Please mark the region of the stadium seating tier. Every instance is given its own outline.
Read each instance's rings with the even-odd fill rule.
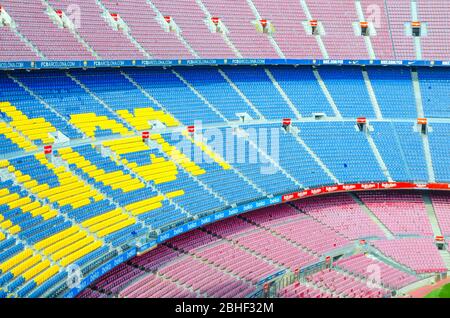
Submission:
[[[2,61],[71,60],[104,60],[232,58],[348,59],[411,60],[449,60],[448,35],[445,31],[448,26],[448,5],[437,0],[421,1],[400,0],[344,1],[335,6],[330,6],[327,0],[309,0],[301,1],[283,0],[278,3],[255,0],[251,1],[235,0],[232,5],[216,0],[187,1],[133,0],[125,3],[109,0],[96,1],[92,0],[52,0],[42,3],[36,0],[24,3],[11,0],[3,0],[0,18],[0,27],[5,30],[2,34],[2,50],[0,57]],[[422,22],[423,30],[419,37],[413,37],[411,23],[415,20]],[[368,35],[362,35],[360,22],[370,22]],[[312,20],[318,29],[313,32]]]

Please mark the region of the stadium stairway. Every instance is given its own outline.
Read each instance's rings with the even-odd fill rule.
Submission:
[[[184,37],[182,33],[183,32],[177,32],[176,35],[178,39],[189,51],[195,58],[199,58],[201,57],[198,52],[196,52],[186,39]],[[153,2],[150,0],[145,0],[147,4],[149,4],[154,12],[159,19],[163,18],[163,15]]]
[[[44,53],[39,49],[37,45],[36,45],[25,36],[16,26],[16,24],[14,20],[13,19],[13,23],[12,23],[10,28],[19,39],[25,43],[27,47],[28,47],[33,51],[36,56],[44,60],[46,57]]]
[[[392,258],[385,255],[380,251],[374,247],[370,245],[369,246],[365,246],[365,250],[373,257],[376,259],[381,261],[391,266],[409,274],[417,276],[422,277],[415,272],[410,268],[398,262]]]
[[[333,111],[337,118],[342,119],[343,117],[336,104],[331,94],[321,76],[317,68],[313,67],[313,73],[323,92]]]
[[[426,191],[422,195],[430,222],[430,223],[432,227],[434,236],[441,236],[442,234],[434,209],[433,204],[429,195]]]
[[[91,53],[93,57],[97,59],[102,59],[99,55],[89,43],[81,36],[77,30],[76,26],[75,28],[67,28],[67,29],[75,38],[78,42],[82,44],[85,49]],[[56,11],[54,7],[52,6],[48,0],[42,0],[43,4],[47,6],[47,12],[45,13]]]
[[[422,56],[423,56],[422,52],[422,48],[421,37],[414,37],[414,43],[416,58],[418,60],[422,60]],[[415,1],[411,0],[411,16],[412,20],[410,21],[420,21],[419,18],[419,14],[417,5],[417,1]]]
[[[102,16],[113,12],[114,2],[97,0],[80,2],[79,6],[89,11],[90,17],[98,23],[90,25],[89,31],[101,23],[104,31],[116,41],[116,46],[122,49],[122,54],[106,49],[81,30],[80,34],[99,52],[99,57],[105,59],[119,57],[130,60],[136,56],[149,58],[172,59],[191,57],[201,58],[212,57],[207,53],[213,49],[217,50],[215,58],[225,57],[230,59],[230,53],[243,58],[290,57],[300,59],[310,58],[339,59],[348,58],[398,60],[412,59],[423,60],[441,59],[446,60],[448,55],[443,44],[446,38],[439,35],[436,31],[445,27],[438,13],[428,8],[448,8],[433,2],[418,5],[416,1],[405,1],[400,4],[388,1],[377,0],[376,5],[380,7],[380,19],[384,20],[382,26],[376,26],[378,35],[362,37],[354,33],[351,23],[371,19],[370,12],[365,12],[365,2],[356,0],[328,9],[324,0],[309,2],[305,0],[286,2],[295,4],[295,13],[302,22],[318,18],[324,25],[328,35],[308,36],[301,23],[295,28],[289,29],[289,17],[293,16],[288,14],[285,21],[275,21],[275,35],[258,34],[250,22],[259,19],[269,19],[276,15],[275,9],[289,10],[289,6],[270,6],[266,7],[256,0],[241,1],[236,5],[237,11],[231,10],[216,1],[202,0],[190,1],[182,6],[174,4],[165,6],[156,0],[145,0],[136,2],[136,9],[150,11],[143,20],[140,16],[130,15],[133,11],[127,6],[123,15],[137,41],[117,34],[113,26],[107,25]],[[14,36],[11,41],[17,40],[28,45],[9,46],[6,56],[10,60],[14,59],[14,51],[20,49],[28,59],[34,58],[34,53],[41,60],[63,59],[86,60],[93,55],[82,44],[71,47],[65,44],[78,44],[83,39],[64,30],[58,30],[44,10],[51,4],[51,10],[57,9],[61,1],[45,0],[44,5],[39,8],[39,1],[33,1],[33,6],[40,10],[33,10],[33,15],[26,15],[29,21],[31,16],[36,19],[35,23],[25,23],[20,12],[21,8],[8,3],[4,4],[14,21],[12,30],[18,29],[23,35]],[[151,18],[162,20],[159,26],[155,20],[149,30],[156,35],[149,39],[165,38],[163,15],[173,13],[176,21],[178,14],[184,14],[184,18],[191,18],[193,22],[183,25],[185,29],[178,33],[178,39],[173,34],[174,41],[167,41],[167,46],[147,42],[148,38],[139,36],[141,32],[135,30]],[[218,40],[209,47],[197,38],[210,32],[201,17],[209,18],[214,14],[223,18],[225,26],[229,25],[230,33],[224,36],[224,44],[220,35],[213,35]],[[309,37],[306,47],[318,42],[321,53],[305,49],[298,53],[291,46],[281,50],[276,43],[282,44],[299,35],[301,31],[303,38]],[[408,37],[403,30],[405,21],[422,21],[426,19],[430,24],[427,36]],[[51,32],[59,34],[60,43],[53,43],[40,39]],[[243,52],[229,50],[225,43],[230,47],[231,40]],[[244,44],[245,36],[262,41],[249,41],[254,43]],[[148,55],[136,54],[143,46],[148,51]],[[258,54],[263,41],[266,51]],[[248,25],[238,32],[243,20]],[[336,32],[332,26],[337,24],[340,32]],[[199,34],[189,34],[203,28]],[[69,2],[64,0],[62,5],[66,7]],[[29,45],[35,49],[27,51]],[[117,38],[125,43],[118,44]],[[125,52],[128,46],[131,52]],[[197,46],[199,42],[204,46]],[[214,48],[214,44],[221,47]],[[154,55],[152,49],[157,51]]]
[[[243,56],[241,53],[234,44],[226,32],[222,32],[221,35],[224,41],[228,46],[234,53],[238,58],[243,58]],[[203,0],[195,0],[196,3],[200,8],[208,19],[212,17],[208,9],[202,1]]]
[[[225,222],[232,220],[224,220],[225,226],[220,226],[220,222],[206,226],[206,229],[213,228],[212,233],[224,233],[227,240],[222,242],[228,242],[234,244],[239,244],[241,249],[251,253],[261,253],[272,259],[279,259],[274,254],[270,255],[265,255],[268,253],[260,249],[265,245],[259,247],[252,244],[252,241],[246,240],[246,237],[253,240],[257,240],[273,236],[273,243],[289,242],[289,233],[286,237],[278,239],[274,236],[268,233],[272,229],[276,231],[279,226],[283,226],[291,221],[293,211],[288,212],[281,210],[279,215],[274,215],[270,213],[258,213],[258,211],[251,212],[245,215],[238,216],[232,219],[238,222],[236,231]],[[194,235],[190,237],[194,240],[190,240],[188,235],[184,234],[167,242],[176,242],[173,245],[182,249],[184,254],[189,254],[210,255],[214,254],[202,254],[203,248],[200,243],[204,242],[200,234],[200,240],[194,238],[199,238],[199,235]],[[363,252],[369,252],[374,254],[369,256],[376,260],[380,259],[394,267],[410,274],[415,275],[411,271],[397,264],[391,259],[382,255],[374,249],[369,246],[360,246]],[[356,275],[351,271],[347,274],[342,272],[338,269],[332,269],[340,276],[344,275],[349,280],[361,284],[365,286],[367,282],[367,275]],[[427,273],[415,276],[419,279],[428,278],[435,275],[427,272]],[[267,229],[262,228],[257,224],[268,224]],[[208,235],[212,234],[212,237],[221,237],[221,235],[214,235],[207,230]],[[346,296],[339,292],[337,296]],[[305,216],[299,215],[300,219],[304,219]],[[238,273],[237,277],[245,278]],[[253,235],[256,233],[264,234],[266,235]],[[354,251],[345,255],[353,255]],[[413,288],[409,285],[404,288]],[[172,274],[167,278],[173,278]],[[167,244],[172,247],[171,243]],[[272,264],[280,264],[276,262]],[[146,297],[152,296],[148,294]],[[243,222],[244,218],[247,221]]]
[[[367,89],[376,117],[378,120],[382,120],[383,118],[381,110],[372,85],[368,74],[366,69],[363,68],[362,71],[363,76]]]
[[[411,73],[415,98],[416,102],[416,106],[418,117],[421,118],[425,117],[420,82],[419,84],[419,79],[417,70],[412,69]],[[418,132],[421,135],[424,153],[427,167],[429,182],[435,182],[435,176],[431,154],[428,136],[428,132],[425,134]]]
[[[174,162],[178,169],[182,170],[188,174],[191,179],[203,188],[211,195],[220,201],[227,206],[231,205],[225,198],[213,189],[210,186],[199,179],[198,176],[206,173],[206,171],[199,166],[193,161],[174,146],[169,143],[160,135],[153,135],[152,137],[157,143],[158,148],[166,159]]]
[[[136,81],[129,75],[124,71],[122,70],[119,72],[135,87],[145,96],[161,109],[163,110],[166,115],[171,117],[173,120],[177,121],[177,125],[181,124],[178,121],[163,105],[150,94]]]
[[[274,229],[273,224],[269,226],[261,224],[244,215],[245,216],[239,216],[239,218],[265,231],[275,237],[290,244],[301,250],[305,253],[317,257],[323,257],[324,255],[320,252],[316,251],[309,246],[303,245],[299,242],[285,235],[283,231],[279,232],[276,227]],[[344,236],[330,228],[322,222],[310,216],[305,216],[298,210],[298,215],[291,220],[279,220],[281,221],[275,225],[279,226],[284,225],[291,223],[291,221],[298,221],[304,218],[309,220],[313,220],[324,228],[334,232],[338,236],[343,238]],[[335,255],[344,254],[350,251],[355,247],[351,243],[350,245],[336,249],[326,254],[329,255]],[[294,208],[296,211],[297,209],[295,206]]]
[[[278,294],[278,297],[285,298],[339,298],[339,295],[323,287],[319,287],[309,282],[303,280],[300,282],[296,282],[281,289]],[[294,289],[291,292],[290,289]]]
[[[302,116],[295,105],[293,103],[289,97],[277,81],[273,75],[268,68],[264,68],[264,70],[268,77],[271,81],[274,86],[287,104],[292,111],[295,115],[297,119],[301,119]]]
[[[303,263],[302,265],[295,261],[295,266],[303,266],[303,265],[317,262],[318,258],[310,253],[305,251],[303,247],[296,246],[294,244],[274,235],[267,229],[259,225],[242,218],[237,219],[237,225],[246,228],[236,235],[230,235],[222,233],[215,228],[214,225],[211,227],[207,226],[204,230],[213,236],[226,240],[235,246],[274,266],[281,266],[286,268],[290,271],[294,270],[290,260],[291,258],[295,258]],[[267,253],[265,246],[248,244],[250,243],[244,239],[249,236],[257,235],[259,239],[270,244],[276,244],[280,249],[280,251],[273,253]],[[280,255],[281,249],[294,254],[288,255]]]
[[[375,53],[373,48],[372,41],[370,36],[364,36],[365,45],[368,52],[369,58],[372,60],[376,59]],[[359,21],[359,22],[363,22],[368,21],[365,17],[364,14],[364,10],[362,6],[361,1],[357,0],[355,0],[355,5],[357,14]]]
[[[193,87],[193,85],[186,80],[180,73],[172,69],[172,73],[184,84],[208,107],[210,108],[212,112],[213,112],[223,120],[226,122],[228,122],[227,118],[212,104],[197,90]]]
[[[236,92],[245,102],[259,117],[260,120],[267,120],[264,116],[257,108],[247,97],[241,90],[224,71],[219,68],[217,70],[220,74]]]
[[[215,165],[212,167],[208,164],[202,165],[208,174],[199,176],[198,178],[203,179],[202,177],[205,177],[205,182],[210,185],[211,189],[217,187],[223,191],[231,185],[226,185],[222,180],[220,181],[221,185],[217,182],[209,178],[208,175],[213,176],[217,176],[218,180],[223,178],[218,175],[227,175],[230,180],[234,180],[233,183],[240,182],[238,178],[242,179],[246,188],[246,190],[240,190],[247,193],[239,193],[237,192],[231,196],[232,206],[235,206],[236,202],[232,201],[237,199],[242,200],[252,197],[250,191],[255,195],[259,194],[270,198],[271,194],[266,192],[255,184],[252,180],[243,174],[219,155],[207,144],[207,140],[202,136],[196,133],[192,136],[187,132],[183,130],[182,134],[186,140],[192,143],[192,145],[195,159],[196,150],[201,150],[206,162],[209,159],[214,161],[219,167]],[[245,183],[255,190],[253,192]],[[233,172],[237,177],[233,176]]]
[[[276,41],[272,34],[267,34],[267,37],[270,43],[278,55],[281,59],[285,59],[286,58],[284,54]],[[246,1],[254,15],[257,21],[258,21],[264,18],[259,14],[258,10],[254,4],[252,0],[246,0]]]
[[[135,39],[127,26],[121,30],[128,39],[136,48],[138,50],[148,59],[152,58],[151,54]],[[97,5],[102,9],[105,15],[110,14],[108,10],[104,5],[101,0],[96,0]],[[126,22],[122,20],[125,24],[126,26]]]
[[[302,185],[291,175],[282,167],[281,167],[279,163],[274,160],[271,156],[262,149],[256,145],[254,141],[249,138],[249,136],[245,136],[245,132],[241,135],[248,143],[248,144],[252,147],[263,157],[275,167],[280,170],[283,175],[287,178],[289,179],[300,188],[302,188]],[[238,129],[242,131],[240,128]]]
[[[448,250],[439,250],[439,252],[445,264],[447,269],[448,269],[449,272],[450,270],[450,254]]]
[[[429,195],[429,193],[425,192],[422,195],[430,222],[431,225],[433,230],[434,236],[442,236],[442,233],[437,219],[432,201]],[[439,252],[448,270],[450,271],[450,255],[449,250],[445,249],[443,250],[439,250]]]
[[[322,38],[321,35],[315,35],[315,38],[322,54],[324,59],[329,59],[329,55],[327,51],[326,47]],[[314,19],[310,11],[307,3],[306,0],[300,0],[300,4],[304,13],[307,18],[308,21],[310,21]]]
[[[381,284],[380,285],[374,284],[370,280],[369,282],[368,277],[357,275],[354,274],[348,271],[346,271],[339,267],[333,265],[332,270],[346,278],[344,279],[347,280],[352,280],[357,283],[356,284],[360,283],[370,288],[375,288],[383,290],[386,292],[391,292],[394,291],[390,288]]]
[[[183,189],[173,189],[169,192],[167,191],[163,192],[160,188],[159,184],[166,183],[177,179],[177,170],[175,164],[160,157],[157,157],[153,154],[149,155],[152,159],[141,162],[139,158],[128,157],[127,154],[139,154],[139,151],[150,151],[149,147],[142,143],[141,139],[139,138],[128,138],[124,140],[112,141],[105,142],[102,146],[106,154],[111,156],[118,168],[123,169],[128,174],[138,179],[149,189],[157,195],[155,198],[164,198],[164,200],[175,207],[171,217],[166,220],[159,220],[160,226],[169,226],[174,222],[179,222],[180,218],[188,220],[194,217],[173,199],[184,195]],[[138,207],[134,214],[138,215],[145,213],[143,216],[151,214],[154,206],[160,205],[153,201],[153,205]],[[149,222],[152,218],[146,221]]]
[[[361,200],[358,196],[352,193],[350,195],[361,208],[364,212],[365,211],[370,218],[383,232],[388,239],[393,239],[394,237],[393,233],[380,221],[377,217]]]
[[[330,178],[331,179],[337,184],[341,183],[340,182],[327,166],[326,166],[316,153],[307,145],[301,137],[298,132],[298,128],[296,126],[292,125],[292,127],[289,131],[290,135],[291,133],[297,141],[310,155],[317,163]]]
[[[89,186],[88,182],[80,175],[78,175],[76,168],[80,169],[86,173],[91,173],[92,178],[99,183],[106,187],[110,186],[112,190],[121,189],[125,191],[131,192],[135,190],[143,188],[143,184],[129,175],[124,174],[121,170],[116,170],[115,172],[105,173],[80,154],[70,148],[58,149],[58,151],[61,156],[61,160],[53,160],[56,166],[71,167],[71,171],[75,174]],[[121,226],[125,227],[132,224],[139,224],[148,231],[151,229],[141,221],[137,220],[135,216],[134,210],[128,210],[126,205],[122,208],[118,208],[111,213],[111,219],[116,218],[117,223],[111,222],[113,224],[124,222],[118,227],[118,231],[123,228]],[[110,194],[105,192],[98,184],[89,185],[110,201],[114,202],[114,199],[110,197]],[[115,202],[118,207],[119,203]]]
[[[368,128],[364,133],[376,159],[383,173],[389,182],[393,182],[394,181],[390,174],[389,170],[384,161],[370,133],[370,128]]]

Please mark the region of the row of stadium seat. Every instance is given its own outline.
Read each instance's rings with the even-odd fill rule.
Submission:
[[[62,281],[68,275],[64,268],[76,262],[80,266],[85,265],[89,267],[109,255],[112,249],[104,244],[119,246],[147,231],[131,217],[120,209],[112,206],[104,200],[102,195],[69,171],[64,165],[56,166],[41,154],[24,158],[12,159],[2,164],[13,176],[19,186],[8,180],[2,193],[2,230],[2,250],[7,247],[14,238],[24,240],[29,247],[20,244],[15,248],[8,248],[2,255],[2,274],[0,278],[2,287],[10,294],[14,293],[18,296],[38,297]]]
[[[38,118],[30,119],[14,106],[7,102],[2,102],[0,105],[0,111],[12,120],[7,123],[12,127],[30,140],[38,144],[51,144],[55,141],[48,135],[53,132],[56,132],[56,128],[54,127],[43,118]]]
[[[14,130],[4,122],[0,122],[0,150],[2,154],[12,153],[16,152],[37,150],[37,147],[24,137]]]
[[[64,193],[62,193],[61,198],[59,195],[51,197],[46,195],[54,191],[48,191],[54,188],[63,187],[65,183],[61,183],[61,177],[64,176],[63,180],[64,180],[70,184],[75,179],[70,177],[63,167],[56,168],[51,164],[41,155],[37,155],[34,157],[29,157],[29,160],[19,159],[12,160],[14,166],[10,166],[9,171],[14,172],[19,181],[24,183],[28,187],[36,192],[41,198],[48,198],[50,202],[58,202],[58,199],[66,197]],[[102,221],[111,216],[113,220],[89,230],[93,232],[107,227],[113,223],[120,223],[123,219],[119,217],[114,213],[107,214],[105,218],[99,218],[98,221]],[[35,162],[31,167],[30,171],[24,169],[25,173],[24,174],[19,167],[18,171],[15,166],[21,167],[26,163],[30,163],[34,161]],[[156,135],[154,139],[168,145],[160,135]],[[120,224],[119,227],[116,225],[112,228],[111,233],[121,229]],[[73,152],[69,149],[68,151],[62,151],[62,154],[70,154]],[[30,175],[35,176],[32,178],[40,178],[35,180],[29,180],[31,179]],[[102,232],[101,237],[111,232]],[[117,141],[109,142],[111,144],[117,143]],[[71,191],[71,187],[66,188],[66,190]],[[60,224],[59,220],[54,225]],[[64,208],[66,201],[61,207]],[[173,145],[168,148],[172,150]],[[72,206],[72,208],[76,208],[79,206]],[[89,149],[89,147],[84,147],[85,149]],[[66,160],[70,159],[70,155],[69,158],[65,158]],[[41,171],[37,175],[37,171]],[[58,194],[58,190],[57,192],[52,194]],[[101,199],[101,197],[97,197],[97,199]],[[41,184],[45,181],[45,184]],[[120,171],[121,174],[124,174]],[[43,234],[47,235],[48,233]]]
[[[95,295],[103,297],[192,297],[217,296],[216,291],[202,279],[203,275],[196,275],[198,261],[208,265],[203,270],[212,274],[218,285],[225,280],[216,271],[231,273],[243,284],[257,285],[261,280],[292,264],[297,264],[299,268],[308,268],[307,263],[291,262],[295,255],[301,254],[305,258],[310,252],[301,249],[311,245],[315,251],[320,252],[325,240],[349,233],[346,228],[336,226],[335,219],[329,216],[330,213],[342,216],[349,212],[347,208],[359,209],[359,213],[366,214],[349,194],[337,194],[325,198],[321,217],[317,218],[316,208],[322,208],[321,201],[316,199],[316,207],[310,205],[304,201],[295,202],[300,211],[286,205],[266,208],[212,224],[171,239],[165,244],[120,266],[96,281],[78,297],[85,297],[92,294],[92,290],[96,291]],[[397,237],[389,240],[369,240],[374,249],[362,254],[360,249],[350,248],[353,252],[334,261],[329,269],[324,269],[324,264],[304,271],[301,280],[277,291],[278,297],[390,297],[403,288],[435,273],[444,270],[445,266],[431,237],[424,237],[425,233],[415,233],[421,236],[410,238]],[[372,265],[379,269],[379,280],[373,281],[368,270]],[[405,194],[386,191],[386,195],[401,202]],[[415,199],[409,204],[412,209],[420,208],[425,202]],[[287,249],[296,246],[302,247],[295,253],[280,252],[280,248]],[[264,249],[261,242],[267,242],[270,236],[271,246],[276,245],[277,249]],[[227,295],[231,297],[243,296],[239,293],[228,294],[228,288],[218,295]],[[424,221],[419,217],[411,216],[410,220],[418,225]],[[353,236],[355,240],[368,236],[361,227],[361,236]],[[366,197],[378,198],[380,194],[367,192]],[[389,204],[385,208],[392,207],[391,213],[396,213],[396,207]],[[339,248],[338,244],[326,253],[332,252]],[[366,228],[379,226],[369,219],[372,224]],[[309,209],[308,215],[302,214],[303,209]],[[185,270],[188,266],[192,266],[193,272]],[[314,243],[314,237],[323,239]],[[309,259],[319,263],[319,258]],[[392,224],[384,223],[387,227],[392,228]],[[422,253],[426,253],[426,258],[421,257]],[[291,265],[293,273],[296,267]],[[252,291],[246,290],[248,296]],[[430,192],[430,196],[438,195]],[[329,230],[336,231],[334,235]]]
[[[11,180],[0,198],[2,204],[0,228],[1,265],[6,262],[5,272],[0,275],[1,287],[10,296],[60,295],[67,289],[66,268],[72,264],[80,265],[83,273],[89,273],[118,253],[122,253],[142,239],[150,239],[149,234],[162,233],[173,226],[183,224],[198,216],[279,193],[289,193],[304,188],[329,184],[368,181],[388,181],[366,135],[355,128],[356,106],[345,108],[350,97],[342,95],[343,87],[333,79],[334,68],[319,70],[338,107],[348,120],[338,119],[294,122],[288,132],[279,126],[285,110],[270,118],[282,105],[294,120],[296,116],[265,70],[249,68],[249,79],[263,82],[270,98],[263,100],[261,93],[253,95],[250,85],[244,85],[246,73],[208,67],[222,84],[231,80],[237,84],[229,89],[248,96],[243,100],[247,111],[262,112],[275,123],[240,123],[243,129],[264,130],[280,136],[279,158],[272,148],[277,140],[270,134],[265,146],[264,135],[255,140],[238,135],[241,130],[224,128],[228,117],[219,115],[226,106],[200,98],[197,93],[203,90],[198,82],[192,86],[179,78],[186,71],[174,69],[109,71],[117,80],[108,98],[106,85],[95,85],[95,77],[89,81],[80,74],[66,74],[61,71],[31,72],[11,72],[2,75],[5,86],[2,116],[6,135],[14,131],[32,146],[40,145],[22,125],[13,125],[16,120],[28,120],[43,139],[48,136],[50,127],[67,134],[70,139],[80,139],[81,130],[87,138],[68,145],[54,144],[54,152],[46,156],[42,153],[8,153],[0,164],[1,180]],[[445,144],[448,139],[446,119],[432,120],[428,134],[432,163],[426,161],[423,138],[413,127],[417,119],[411,114],[401,119],[372,121],[370,133],[395,181],[430,181],[429,169],[433,168],[437,182],[448,180],[448,158]],[[229,234],[227,229],[208,227],[212,232],[232,239],[240,246],[258,253],[264,253],[278,265],[291,269],[312,263],[335,248],[346,248],[349,241],[323,226],[297,219],[283,225],[271,224],[281,235],[241,232],[242,237]],[[242,142],[246,149],[257,154],[257,163],[228,157],[216,148],[212,139],[196,139],[204,130],[198,128],[195,135],[186,133],[152,132],[145,143],[131,120],[121,116],[123,109],[144,119],[155,109],[168,126],[192,123],[197,116],[214,124],[222,123],[218,131],[224,136],[231,135]],[[388,229],[395,234],[403,234],[404,229],[422,235],[432,235],[424,222],[423,209],[417,209],[413,226],[405,221],[397,228],[392,215],[373,208]],[[129,94],[150,102],[142,107],[133,104],[133,97],[122,105],[113,103],[115,95],[127,95],[118,88],[122,82],[128,83]],[[357,83],[354,90],[365,96],[362,100],[370,101],[358,69],[354,68],[351,73]],[[98,122],[89,122],[86,126],[73,120],[77,118],[102,118],[109,126],[94,130]],[[159,76],[177,87],[184,94],[169,96]],[[23,273],[33,269],[39,256],[48,266],[25,278]],[[200,107],[192,114],[186,113],[182,99],[186,97],[187,102]],[[292,72],[308,72],[310,80],[315,75],[310,68],[292,68]],[[246,274],[242,265],[242,277],[254,284],[257,278]],[[239,145],[226,140],[225,144],[239,154]],[[124,127],[117,131],[131,136],[114,136],[113,127]],[[210,286],[199,286],[198,290],[208,290],[213,294],[217,292]],[[265,252],[268,244],[276,246],[278,251]],[[196,153],[207,159],[210,163],[195,160]],[[288,237],[297,245],[287,244],[280,236]],[[99,77],[103,84],[109,79],[107,74]],[[30,267],[16,268],[20,261]],[[314,230],[302,232],[298,229],[307,227]],[[108,140],[96,141],[93,137],[104,137]],[[177,115],[183,113],[186,119],[180,120]],[[278,108],[270,108],[271,99]],[[254,288],[243,288],[242,292],[249,292]],[[233,79],[233,73],[240,73],[239,77]],[[383,137],[378,138],[380,132],[387,132]],[[13,98],[10,102],[7,97],[10,92]],[[317,236],[330,238],[322,241]],[[400,160],[402,169],[396,169]]]
[[[49,1],[44,4],[34,0],[26,4],[4,1],[1,5],[14,22],[8,29],[8,44],[0,57],[4,60],[13,60],[21,57],[27,60],[42,58],[53,60],[90,60],[98,58],[106,60],[156,58],[178,59],[183,58],[299,58],[366,59],[373,58],[389,60],[415,59],[417,55],[414,45],[414,39],[406,34],[404,24],[413,21],[412,3],[389,0],[360,1],[362,11],[367,13],[375,5],[379,11],[374,28],[376,32],[369,37],[373,52],[366,46],[364,37],[356,35],[353,24],[361,20],[355,2],[351,1],[330,7],[325,0],[307,1],[302,4],[292,0],[282,0],[279,5],[261,0],[248,1],[240,0],[230,5],[217,0],[210,0],[183,2],[179,0],[173,2],[136,0],[123,4],[108,0],[96,2],[92,0],[64,1]],[[448,60],[447,46],[448,38],[442,30],[446,28],[444,12],[450,7],[438,0],[420,1],[415,8],[419,15],[427,24],[427,34],[421,38],[422,58],[432,60],[437,59]],[[84,13],[85,23],[76,23],[76,32],[59,26],[50,17],[49,13],[60,10],[70,17],[70,5],[76,5],[79,11]],[[322,49],[306,26],[311,18],[319,21],[324,30],[319,37],[323,45]],[[254,24],[260,19],[266,19],[274,26],[275,34],[258,33]],[[105,17],[116,12],[127,30],[115,28]],[[225,34],[209,31],[217,28],[210,20],[212,16],[219,17],[226,29]],[[169,27],[163,16],[169,16],[179,31],[166,32]],[[35,51],[25,45],[27,39],[32,43]]]
[[[307,118],[319,112],[331,117],[336,115],[310,67],[285,67],[268,69],[295,108],[295,114],[264,70],[258,67],[230,68],[203,67],[198,70],[178,68],[175,75],[171,70],[145,70],[131,69],[124,71],[72,71],[77,83],[60,71],[35,72],[31,73],[16,72],[12,74],[15,81],[1,73],[0,80],[4,85],[0,91],[4,99],[1,103],[0,114],[5,121],[37,145],[52,143],[54,138],[48,134],[59,131],[71,139],[80,138],[82,133],[89,137],[102,137],[114,134],[127,135],[130,129],[143,130],[150,128],[150,121],[159,121],[169,127],[175,127],[181,123],[188,125],[199,119],[204,123],[223,123],[224,119],[237,122],[239,114],[246,114],[255,119],[268,119],[297,118],[297,113]],[[368,67],[368,73],[382,117],[396,120],[419,117],[412,87],[412,78],[409,69],[391,69]],[[366,117],[374,119],[375,113],[360,67],[347,67],[344,72],[335,67],[322,67],[318,71],[340,114],[346,118]],[[448,111],[445,100],[448,83],[446,72],[421,68],[418,72],[425,117],[445,117]],[[178,78],[178,74],[183,77],[195,91],[203,95],[201,99]],[[402,94],[402,104],[398,104],[393,93]],[[299,87],[291,85],[300,79],[306,84]],[[34,100],[24,89],[23,85],[33,92]],[[171,87],[173,94],[165,94],[167,87]],[[235,84],[234,89],[223,76]],[[183,111],[188,104],[190,113]],[[348,86],[352,93],[348,94]]]

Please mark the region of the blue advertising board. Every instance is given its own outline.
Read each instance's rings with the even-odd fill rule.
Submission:
[[[198,59],[176,60],[163,60],[154,59],[144,60],[100,60],[78,61],[20,61],[0,62],[0,70],[25,69],[56,69],[87,68],[122,67],[160,67],[183,66],[220,65],[318,65],[359,65],[410,66],[425,66],[450,67],[450,61],[444,61],[438,60],[434,61],[428,60],[356,60],[334,59],[257,59],[245,58],[241,59]]]

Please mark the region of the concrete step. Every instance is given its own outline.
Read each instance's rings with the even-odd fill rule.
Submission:
[[[381,110],[379,105],[374,91],[368,74],[366,70],[364,68],[362,71],[363,76],[369,95],[375,114],[377,119],[381,120],[383,119]]]
[[[257,108],[245,95],[237,86],[227,75],[224,71],[219,68],[217,70],[221,75],[236,92],[247,104],[259,117],[259,119],[263,120],[267,120],[264,116]]]
[[[284,54],[281,49],[277,43],[275,39],[272,35],[268,34],[267,36],[270,43],[281,59],[285,59],[286,58]],[[262,19],[262,18],[252,0],[246,0],[256,19],[258,20]]]
[[[334,113],[337,118],[341,119],[343,118],[327,87],[325,83],[321,77],[320,74],[317,69],[313,67],[313,73],[317,80],[320,86],[330,105],[333,110]]]
[[[297,119],[301,119],[301,115],[297,108],[294,104],[280,85],[269,69],[265,68],[264,69],[264,70],[266,74],[269,78],[274,86],[287,104],[294,114],[296,115]]]
[[[424,114],[421,90],[419,82],[418,74],[416,70],[412,69],[411,72],[414,93],[416,104],[417,113],[419,118],[426,116]],[[423,144],[423,148],[427,165],[428,176],[429,178],[429,182],[434,183],[435,181],[435,176],[430,149],[428,137],[428,133],[423,135],[421,132],[416,132],[421,134]]]
[[[383,173],[389,182],[393,182],[394,181],[391,176],[387,166],[384,161],[369,131],[366,131],[365,134],[368,142],[372,151],[375,156],[380,167]]]
[[[372,60],[376,59],[376,58],[372,43],[371,38],[370,36],[363,36],[365,43],[370,59]],[[356,2],[355,0],[356,13],[357,11],[358,18],[360,22],[364,22],[367,21],[364,15],[364,10],[363,10],[361,2],[358,0]]]
[[[393,233],[381,222],[378,218],[362,201],[358,196],[353,193],[350,193],[350,195],[361,208],[370,218],[383,232],[388,239],[393,239],[394,237]]]
[[[445,264],[447,269],[450,271],[450,253],[446,250],[439,250],[439,252]]]
[[[422,60],[422,52],[421,41],[421,37],[414,37],[414,43],[416,55],[416,59],[418,60]],[[412,17],[411,21],[420,21],[419,19],[419,15],[418,11],[417,4],[416,0],[411,0],[411,17]]]
[[[322,169],[336,184],[339,184],[340,182],[337,178],[325,164],[321,159],[304,141],[300,136],[296,130],[291,128],[290,132],[292,135],[297,141],[310,155]],[[291,126],[295,128],[297,127]]]
[[[226,122],[228,122],[228,119],[212,104],[198,91],[194,88],[192,84],[187,81],[184,77],[173,69],[172,68],[172,73],[182,82],[200,99],[204,102],[203,103]]]
[[[431,199],[428,192],[424,192],[422,195],[425,205],[428,217],[430,221],[430,223],[432,227],[434,236],[440,236],[442,235],[436,215],[434,209]]]
[[[192,47],[184,37],[183,38],[182,32],[178,32],[177,35],[178,40],[184,45],[195,58],[200,58],[200,56]],[[147,4],[150,5],[150,6],[154,12],[158,17],[163,17],[163,15],[159,10],[152,2],[151,0],[146,0]]]
[[[324,59],[329,59],[329,56],[326,48],[321,36],[320,35],[316,35],[315,38],[317,42]],[[312,20],[313,18],[309,10],[309,8],[306,2],[306,0],[300,0],[300,3],[304,13],[307,18],[308,21]]]
[[[225,32],[224,31],[221,35],[223,39],[230,49],[235,53],[236,57],[241,58],[243,58],[242,54],[240,52]],[[197,4],[204,13],[205,15],[208,19],[212,17],[212,16],[207,8],[203,3],[202,0],[195,0]]]

